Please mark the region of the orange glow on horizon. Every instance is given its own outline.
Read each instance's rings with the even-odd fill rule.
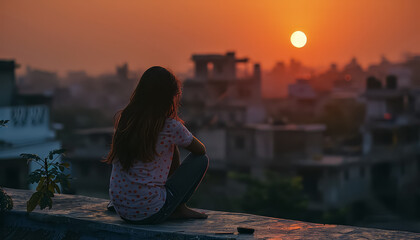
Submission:
[[[189,57],[194,53],[224,53],[228,51],[236,51],[238,55],[247,56],[253,61],[260,62],[263,69],[271,69],[277,61],[289,61],[292,57],[307,65],[316,67],[323,66],[327,67],[334,61],[339,67],[349,62],[355,56],[364,67],[368,64],[379,62],[382,54],[392,61],[401,59],[404,52],[420,53],[420,31],[413,31],[420,23],[417,11],[420,7],[420,1],[413,0],[399,1],[362,0],[346,1],[321,0],[317,1],[244,1],[238,0],[224,1],[220,0],[204,1],[181,0],[177,1],[128,1],[94,0],[55,1],[45,0],[31,1],[17,0],[15,1],[3,1],[0,5],[0,58],[13,58],[24,66],[17,71],[25,69],[26,65],[53,71],[82,70],[95,74],[113,70],[116,64],[128,62],[130,69],[146,68],[153,65],[162,65],[176,71],[185,71],[193,67]],[[310,38],[310,46],[304,47],[305,51],[297,51],[290,43],[290,34],[296,30],[301,30]]]

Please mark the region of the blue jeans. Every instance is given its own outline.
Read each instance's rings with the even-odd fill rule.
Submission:
[[[190,153],[173,173],[167,180],[165,185],[167,194],[165,202],[162,208],[156,213],[145,219],[136,221],[121,218],[130,223],[137,224],[156,224],[165,221],[175,210],[179,205],[187,202],[200,184],[208,168],[209,160],[207,155],[195,155]]]

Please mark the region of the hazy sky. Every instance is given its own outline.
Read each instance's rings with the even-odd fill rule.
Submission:
[[[192,67],[190,57],[192,53],[224,53],[228,50],[235,50],[240,57],[247,56],[253,61],[261,63],[263,68],[270,69],[277,60],[288,61],[292,57],[314,67],[327,66],[332,62],[338,63],[340,67],[355,55],[363,65],[378,62],[383,54],[391,60],[400,60],[405,52],[420,53],[420,1],[412,0],[369,0],[329,1],[235,0],[151,0],[147,1],[133,0],[69,0],[65,1],[49,0],[0,0],[0,58],[13,58],[24,67],[29,64],[34,67],[61,72],[85,69],[90,73],[96,74],[105,71],[114,71],[116,65],[127,61],[132,69],[146,68],[153,65],[162,65],[177,71],[183,71]],[[290,44],[290,36],[296,29],[307,33],[308,44],[299,50]]]

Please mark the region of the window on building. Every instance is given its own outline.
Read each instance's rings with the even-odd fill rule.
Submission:
[[[238,88],[238,94],[240,98],[249,98],[251,95],[252,94],[251,89],[245,86],[246,87],[242,86]]]
[[[365,167],[361,166],[363,167],[360,167],[360,177],[363,178],[365,177]]]
[[[392,131],[393,130],[385,129],[377,129],[372,131],[374,145],[391,145],[393,144],[395,139],[394,134]]]
[[[229,117],[230,121],[235,121],[235,116],[236,116],[234,112],[229,112]]]
[[[236,112],[236,116],[235,114],[236,120],[235,118],[236,122],[243,122],[244,121],[243,118],[242,114],[240,112]]]
[[[345,181],[349,180],[349,170],[345,170],[344,173],[344,180],[347,180]]]
[[[400,171],[401,175],[404,175],[405,173],[405,163],[401,163],[400,167]]]
[[[206,77],[210,78],[213,78],[214,76],[214,64],[212,62],[208,62],[210,63],[207,63],[207,68],[208,76]]]
[[[406,127],[402,129],[405,140],[405,143],[417,143],[419,140],[419,128],[417,127]]]
[[[417,172],[420,173],[420,156],[417,156]]]
[[[243,136],[236,136],[235,139],[235,148],[238,149],[244,149],[245,147],[245,140]]]

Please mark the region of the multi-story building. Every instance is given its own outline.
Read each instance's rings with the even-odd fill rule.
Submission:
[[[113,127],[106,127],[104,128],[92,128],[75,130],[69,141],[62,143],[68,150],[68,157],[72,167],[72,179],[71,183],[72,189],[76,194],[97,197],[107,198],[108,196],[109,182],[112,166],[100,161],[105,159],[108,154],[112,140],[113,131]]]
[[[200,125],[212,122],[216,122],[227,125],[264,122],[266,116],[264,107],[262,103],[261,90],[261,70],[259,64],[254,64],[254,73],[250,76],[239,77],[237,73],[237,63],[247,64],[248,58],[236,58],[234,52],[229,52],[225,55],[217,54],[199,54],[191,56],[195,66],[195,74],[193,78],[184,80],[182,105],[184,106],[183,115],[187,121],[195,122]]]
[[[36,154],[44,158],[51,150],[61,148],[61,143],[56,138],[55,132],[51,129],[50,114],[50,110],[51,98],[43,95],[22,95],[17,92],[16,84],[15,69],[18,65],[13,61],[0,60],[0,120],[9,120],[6,127],[0,127],[0,186],[19,188],[29,188],[27,180],[28,173],[38,168],[38,165],[32,162],[27,164],[26,160],[20,158],[20,153],[27,153]]]
[[[271,170],[283,175],[296,176],[302,176],[305,191],[310,198],[310,209],[322,210],[340,207],[353,201],[363,198],[367,193],[367,170],[362,165],[360,157],[326,156],[323,153],[324,132],[326,128],[324,124],[289,124],[269,121],[269,117],[264,107],[252,108],[262,102],[260,71],[259,65],[254,65],[254,75],[246,79],[236,78],[235,63],[246,63],[248,59],[236,59],[234,53],[224,55],[192,55],[195,63],[195,78],[184,81],[183,106],[183,115],[197,136],[206,146],[208,154],[211,159],[210,171],[224,172],[235,171],[246,173],[258,178],[264,178],[267,170]],[[293,102],[293,106],[284,106],[313,116],[316,96],[310,85],[304,80],[300,80],[295,84],[290,85],[289,92],[288,105]],[[226,187],[226,191],[234,190]],[[261,111],[252,111],[259,108]],[[358,185],[363,187],[354,187]]]
[[[367,89],[364,95],[366,106],[366,116],[365,123],[362,128],[363,140],[363,158],[369,163],[371,170],[371,185],[372,193],[381,198],[384,197],[390,198],[395,200],[399,192],[412,183],[420,172],[420,122],[417,112],[420,95],[418,90],[402,86],[398,86],[398,79],[391,75],[386,78],[385,86],[383,88],[381,81],[373,77],[367,78]]]

